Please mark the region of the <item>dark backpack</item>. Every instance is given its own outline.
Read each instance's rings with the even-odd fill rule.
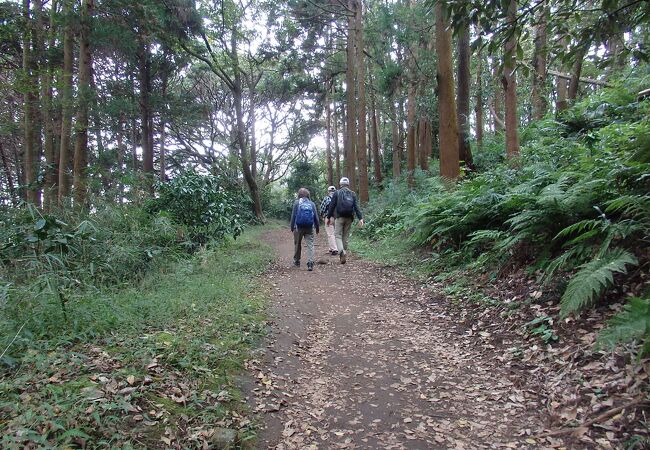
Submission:
[[[312,205],[310,201],[305,199],[300,199],[299,201],[297,213],[296,218],[296,226],[300,228],[311,228],[314,224],[314,213]]]
[[[354,196],[353,192],[348,189],[342,189],[338,191],[338,196],[336,208],[337,216],[342,217],[352,217],[354,212]]]

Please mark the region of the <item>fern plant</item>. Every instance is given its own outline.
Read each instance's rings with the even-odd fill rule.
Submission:
[[[613,277],[615,273],[627,273],[627,266],[631,265],[633,266],[638,264],[636,257],[628,251],[621,249],[616,249],[608,251],[600,257],[581,265],[578,272],[572,277],[561,299],[561,308],[560,313],[561,317],[565,317],[574,312],[578,311],[591,304],[608,288],[613,285],[614,280]]]
[[[603,330],[600,334],[597,343],[600,348],[612,348],[619,344],[631,342],[636,340],[642,343],[640,357],[650,354],[650,298],[631,297],[623,310],[613,317],[608,323],[608,327]]]

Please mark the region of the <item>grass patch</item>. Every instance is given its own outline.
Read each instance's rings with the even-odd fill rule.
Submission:
[[[46,322],[40,332],[21,336],[10,350],[14,364],[0,373],[0,443],[3,448],[21,448],[28,445],[142,448],[175,446],[198,447],[209,443],[211,434],[217,426],[237,429],[243,439],[251,435],[250,423],[243,415],[235,376],[265,330],[263,309],[266,297],[254,280],[272,261],[273,251],[258,239],[263,228],[251,228],[239,239],[217,247],[204,249],[191,259],[179,262],[158,273],[148,275],[136,286],[113,292],[100,292],[69,305],[67,322],[52,326],[62,317]]]

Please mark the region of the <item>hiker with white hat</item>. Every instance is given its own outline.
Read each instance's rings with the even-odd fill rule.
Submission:
[[[326,222],[326,230],[328,239],[329,251],[330,255],[337,255],[338,251],[335,238],[334,224],[328,224],[326,220],[327,213],[332,199],[336,192],[335,186],[329,186],[328,188],[327,195],[323,199],[320,206],[320,214]]]
[[[359,226],[363,227],[364,223],[362,214],[358,206],[357,196],[349,187],[350,183],[348,177],[342,177],[339,182],[340,188],[332,197],[327,214],[327,225],[332,224],[332,217],[335,217],[334,225],[335,227],[335,238],[341,264],[345,264],[347,259],[348,245],[348,239],[355,214],[359,220]]]

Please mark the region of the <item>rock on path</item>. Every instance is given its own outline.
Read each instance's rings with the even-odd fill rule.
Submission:
[[[286,230],[275,230],[264,237],[277,251],[279,259],[268,276],[274,296],[271,308],[273,330],[264,356],[248,363],[257,381],[252,397],[263,426],[257,448],[286,449],[323,448],[332,449],[536,448],[549,446],[549,442],[533,439],[534,434],[544,427],[544,407],[538,393],[526,389],[525,373],[514,373],[502,363],[500,357],[507,349],[494,346],[486,335],[465,330],[430,293],[394,272],[352,256],[346,265],[340,265],[338,259],[327,254],[325,235],[316,238],[316,256],[321,260],[313,272],[292,266],[292,235]]]

